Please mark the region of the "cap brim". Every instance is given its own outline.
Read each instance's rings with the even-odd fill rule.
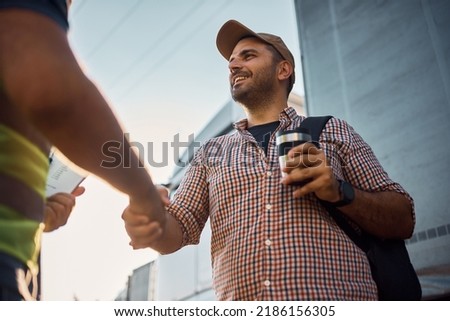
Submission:
[[[259,35],[242,24],[235,20],[229,20],[222,26],[217,35],[216,41],[216,45],[219,51],[224,58],[228,60],[232,53],[237,43],[242,39],[246,37],[256,37],[264,41]]]

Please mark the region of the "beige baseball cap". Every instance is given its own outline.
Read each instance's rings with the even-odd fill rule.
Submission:
[[[248,37],[255,37],[270,45],[278,51],[280,55],[292,65],[293,71],[290,77],[290,82],[289,91],[291,90],[295,80],[295,66],[294,57],[281,38],[275,35],[266,33],[256,33],[239,22],[235,20],[229,20],[222,26],[217,35],[216,44],[219,51],[225,59],[229,60],[230,57],[237,43],[242,39]]]

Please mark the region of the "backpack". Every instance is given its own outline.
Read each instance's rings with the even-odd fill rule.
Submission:
[[[329,213],[334,219],[341,229],[348,235],[350,239],[366,253],[370,264],[372,276],[377,286],[378,290],[379,300],[420,300],[422,296],[422,291],[420,283],[414,268],[411,263],[410,258],[404,240],[390,240],[380,238],[365,232],[358,233],[349,223],[339,209],[326,203],[322,203]],[[306,128],[310,131],[313,142],[319,142],[320,135],[325,125],[332,116],[317,116],[315,117],[308,117],[302,121],[300,128]]]

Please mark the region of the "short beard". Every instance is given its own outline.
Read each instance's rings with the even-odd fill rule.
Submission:
[[[258,89],[248,90],[249,91],[234,92],[232,91],[231,93],[233,100],[250,110],[254,110],[258,109],[267,104],[270,100],[271,95],[267,92],[270,91],[272,87],[270,87],[266,90],[262,90],[263,87],[258,87]]]
[[[254,79],[255,83],[252,87],[247,90],[239,90],[233,91],[233,88],[231,86],[230,90],[233,100],[239,103],[245,107],[250,110],[254,110],[265,106],[271,102],[273,94],[274,86],[270,79],[274,79],[275,70],[265,70],[260,76]]]

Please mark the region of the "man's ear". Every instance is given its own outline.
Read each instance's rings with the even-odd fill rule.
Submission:
[[[286,60],[279,62],[278,71],[278,76],[279,80],[284,80],[289,79],[293,72],[293,69],[289,62],[286,61]]]

